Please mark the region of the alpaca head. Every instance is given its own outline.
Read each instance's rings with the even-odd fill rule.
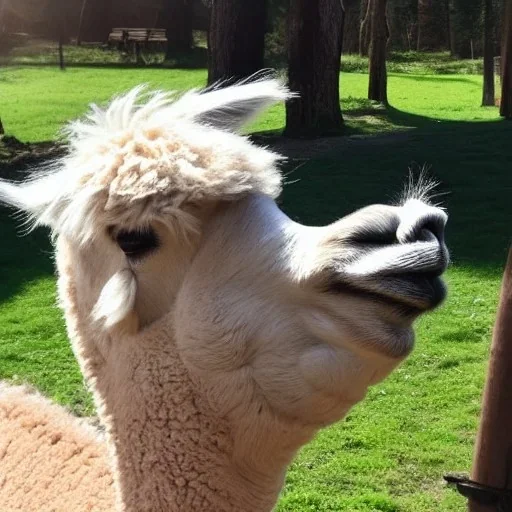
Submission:
[[[411,350],[413,343],[412,323],[419,315],[437,306],[446,295],[440,276],[449,262],[444,240],[445,212],[428,204],[420,189],[398,205],[372,205],[325,227],[309,227],[294,223],[273,202],[281,190],[281,177],[277,167],[280,157],[266,149],[257,147],[235,132],[261,109],[288,96],[286,89],[273,79],[203,92],[190,92],[175,100],[164,94],[151,95],[142,102],[140,89],[114,100],[105,110],[94,107],[86,119],[70,126],[69,156],[23,185],[0,183],[0,199],[28,213],[35,223],[49,226],[57,239],[57,247],[73,268],[79,314],[95,337],[93,342],[107,360],[109,351],[125,337],[136,339],[157,324],[168,324],[169,344],[174,346],[197,391],[219,417],[227,418],[235,432],[238,425],[250,425],[252,440],[261,447],[261,436],[278,436],[271,426],[282,420],[302,427],[309,433],[342,417],[352,405],[363,398],[368,386],[384,378]]]

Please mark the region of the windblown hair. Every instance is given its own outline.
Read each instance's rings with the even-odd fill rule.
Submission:
[[[281,175],[277,167],[280,156],[264,148],[254,146],[247,138],[235,133],[263,108],[289,97],[289,92],[277,79],[265,79],[250,83],[243,83],[222,89],[194,90],[181,96],[160,92],[144,93],[141,86],[114,100],[104,109],[94,105],[84,119],[71,123],[66,129],[69,145],[68,155],[37,173],[22,186],[0,181],[0,200],[27,213],[30,225],[49,225],[55,234],[63,233],[81,243],[88,241],[99,230],[115,223],[130,229],[147,224],[155,217],[176,227],[177,220],[193,227],[193,219],[186,213],[185,206],[211,199],[230,200],[252,193],[260,193],[275,198],[281,191]]]

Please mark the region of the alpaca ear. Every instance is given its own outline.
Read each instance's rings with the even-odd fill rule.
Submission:
[[[194,91],[187,93],[173,105],[172,111],[194,121],[227,131],[237,132],[263,110],[278,102],[284,101],[294,96],[281,81],[274,79],[265,79],[249,83],[243,82],[230,86],[222,88],[222,83],[200,92]]]
[[[3,180],[0,180],[0,204],[8,206],[25,211],[28,210],[24,207],[25,205],[25,198],[20,186],[7,182]]]
[[[0,203],[5,205],[22,211],[31,215],[36,215],[42,209],[49,204],[44,198],[44,194],[42,190],[38,190],[37,182],[17,184],[11,183],[0,179]]]
[[[20,183],[11,183],[0,179],[0,203],[9,207],[14,208],[26,214],[28,218],[32,221],[33,225],[38,224],[51,225],[50,219],[42,219],[43,215],[54,201],[59,192],[59,188],[62,178],[60,174],[52,175],[48,174]]]

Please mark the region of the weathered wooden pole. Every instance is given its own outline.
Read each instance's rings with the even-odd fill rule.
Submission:
[[[481,485],[496,489],[512,489],[512,245],[509,253],[502,284],[501,294],[493,336],[488,374],[483,397],[480,426],[476,443],[471,480]],[[503,499],[497,503],[484,504],[474,496],[469,498],[469,512],[494,512],[512,510]]]

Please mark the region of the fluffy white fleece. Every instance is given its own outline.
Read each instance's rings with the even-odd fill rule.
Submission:
[[[27,212],[34,225],[49,225],[56,234],[63,233],[82,243],[87,242],[101,229],[115,223],[128,228],[148,223],[155,218],[166,219],[175,226],[177,220],[193,225],[193,220],[186,212],[186,206],[210,199],[231,200],[253,192],[276,197],[281,191],[281,176],[276,164],[282,157],[266,149],[255,146],[246,138],[235,132],[252,117],[271,104],[289,97],[289,92],[277,79],[267,79],[249,83],[243,83],[222,89],[188,92],[181,96],[160,92],[144,94],[141,86],[112,101],[106,109],[93,105],[84,119],[71,123],[66,130],[69,142],[69,155],[20,186],[0,181],[0,200]]]

